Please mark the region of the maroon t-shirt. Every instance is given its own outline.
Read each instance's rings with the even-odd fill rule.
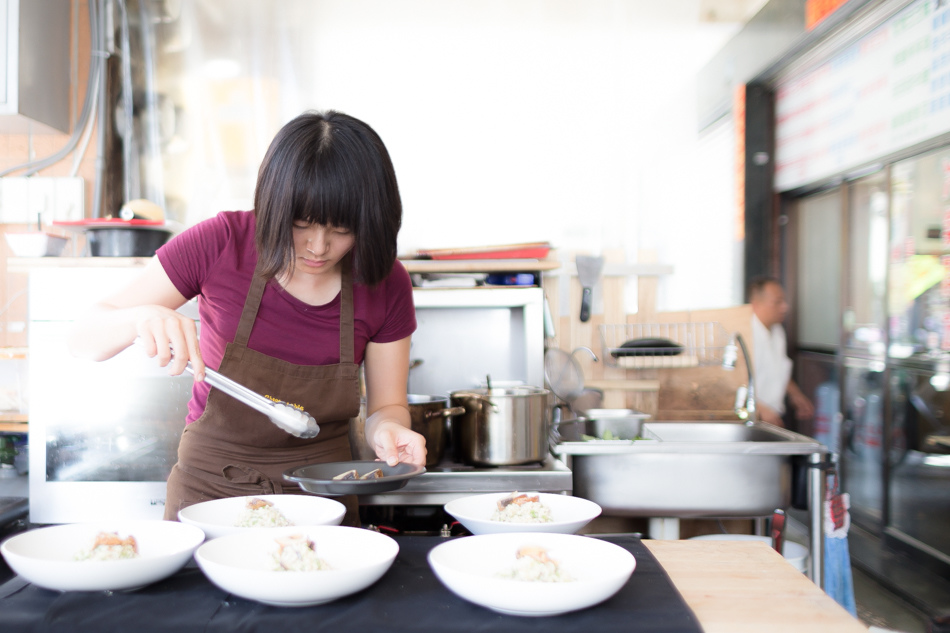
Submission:
[[[209,367],[217,369],[223,357],[226,344],[233,341],[257,260],[255,245],[255,217],[252,211],[222,212],[176,236],[157,251],[160,263],[179,292],[188,299],[197,296],[200,320],[200,347],[204,361]],[[299,365],[334,365],[340,361],[339,336],[340,294],[323,306],[308,305],[284,291],[273,279],[266,287],[248,344],[251,349]],[[362,363],[367,342],[387,343],[405,338],[415,332],[416,324],[410,277],[398,260],[388,278],[373,289],[354,282],[355,362]],[[210,386],[202,382],[195,384],[186,423],[196,420],[203,412]]]

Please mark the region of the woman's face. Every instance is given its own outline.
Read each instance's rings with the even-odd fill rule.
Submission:
[[[353,233],[346,229],[296,221],[293,229],[295,256],[295,272],[302,272],[310,274],[322,274],[336,270],[343,257],[353,248],[355,241]]]

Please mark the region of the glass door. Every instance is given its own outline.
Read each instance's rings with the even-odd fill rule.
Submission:
[[[950,273],[950,149],[946,148],[893,164],[891,168],[890,223],[887,312],[889,341],[890,403],[882,444],[885,460],[884,482],[886,494],[885,534],[889,542],[898,544],[938,567],[950,578]]]
[[[889,475],[887,483],[889,496],[887,535],[905,546],[924,552],[941,563],[950,571],[950,390],[940,390],[941,380],[932,380],[936,374],[931,370],[902,366],[893,370],[891,418],[888,459]]]
[[[885,357],[885,344],[888,236],[888,206],[887,173],[882,171],[849,184],[849,202],[846,259],[845,298],[842,319],[845,351],[846,355],[857,355],[883,361]]]
[[[883,170],[848,184],[847,236],[845,253],[844,298],[842,309],[842,417],[840,426],[836,427],[843,489],[851,494],[852,514],[856,522],[876,532],[881,531],[886,501],[884,490],[883,439],[886,422],[887,340],[887,317],[886,313],[888,245],[888,172]]]
[[[843,413],[840,471],[843,490],[850,494],[852,518],[855,522],[876,533],[881,532],[883,517],[883,470],[882,443],[884,423],[884,368],[878,362],[847,356],[844,360],[842,409]]]
[[[795,335],[799,347],[813,350],[836,351],[840,344],[840,281],[842,238],[842,196],[840,188],[802,199],[797,205],[796,211],[797,235],[797,256],[795,269],[797,284],[795,312],[797,325]]]

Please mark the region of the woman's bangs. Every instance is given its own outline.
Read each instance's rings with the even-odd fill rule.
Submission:
[[[356,232],[359,222],[359,195],[354,196],[350,186],[336,174],[322,173],[296,179],[294,200],[294,221],[346,229]]]

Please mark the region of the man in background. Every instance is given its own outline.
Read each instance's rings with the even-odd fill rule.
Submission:
[[[810,420],[814,414],[813,404],[792,379],[792,361],[788,356],[785,330],[782,324],[789,308],[782,285],[776,278],[764,276],[753,279],[749,288],[749,298],[753,312],[753,368],[755,383],[755,394],[758,417],[761,421],[784,427],[785,403],[787,396],[797,420]]]

